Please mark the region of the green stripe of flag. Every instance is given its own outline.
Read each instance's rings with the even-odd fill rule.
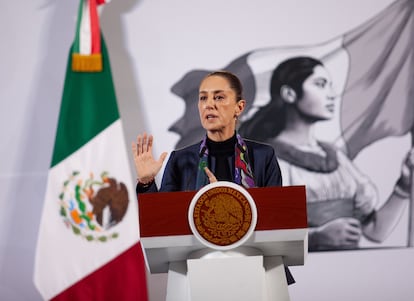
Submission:
[[[81,0],[80,3],[78,10],[78,16],[76,25],[76,29],[74,42],[72,48],[74,52],[79,53],[80,53],[80,30],[82,17],[83,7],[84,0]]]
[[[81,147],[112,123],[119,119],[119,113],[111,73],[108,55],[104,40],[101,34],[103,72],[75,72],[71,70],[72,60],[72,55],[73,45],[70,53],[68,62],[59,118],[51,167],[56,165]]]

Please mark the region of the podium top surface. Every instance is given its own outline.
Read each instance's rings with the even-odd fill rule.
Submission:
[[[286,187],[247,188],[257,207],[257,224],[252,236],[243,246],[257,249],[264,257],[281,256],[286,265],[303,265],[307,251],[307,228],[306,195],[305,186],[290,186]],[[188,220],[188,212],[190,204],[197,191],[190,191],[186,192],[163,192],[143,194],[139,194],[139,212],[141,241],[145,250],[146,259],[152,273],[166,273],[171,262],[186,260],[189,256],[195,252],[206,248],[201,242],[196,239],[191,230]]]
[[[146,237],[184,235],[192,235],[187,216],[190,203],[197,191],[188,191],[186,192],[164,192],[140,194],[138,199],[139,207],[140,234],[141,238]],[[305,186],[289,186],[287,187],[275,187],[251,188],[247,190],[255,201],[257,209],[257,223],[255,231],[270,230],[295,229],[307,228],[306,195]]]

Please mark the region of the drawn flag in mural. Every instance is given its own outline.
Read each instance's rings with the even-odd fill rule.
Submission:
[[[393,3],[376,16],[355,29],[332,40],[316,45],[303,45],[291,47],[278,47],[254,50],[239,57],[223,68],[232,72],[239,76],[245,89],[245,97],[248,101],[244,120],[253,116],[257,109],[270,101],[270,80],[272,72],[279,63],[290,57],[304,55],[316,57],[322,60],[334,79],[335,88],[342,96],[342,104],[340,120],[342,138],[346,144],[348,156],[353,159],[361,149],[375,141],[390,135],[403,135],[411,130],[414,120],[414,103],[410,98],[413,92],[413,53],[414,37],[413,10],[414,2],[409,0],[401,0]],[[173,93],[184,99],[186,106],[184,116],[171,126],[170,130],[179,134],[182,138],[177,142],[178,147],[199,141],[204,132],[194,117],[197,111],[198,83],[211,70],[195,70],[189,72],[170,89]]]
[[[335,120],[337,124],[334,130],[335,136],[328,138],[343,150],[352,161],[362,149],[379,140],[391,136],[399,136],[412,132],[414,120],[413,82],[414,2],[410,0],[397,0],[371,19],[354,29],[328,41],[315,45],[306,45],[264,48],[253,50],[238,57],[222,68],[234,73],[240,78],[245,89],[244,95],[248,102],[245,113],[240,121],[240,125],[254,116],[256,112],[270,101],[270,79],[275,68],[286,59],[299,56],[309,56],[321,60],[332,77],[335,91],[339,94],[341,107]],[[201,140],[204,132],[196,118],[197,110],[198,85],[201,79],[212,70],[193,70],[184,75],[171,89],[173,93],[183,98],[186,105],[184,116],[171,126],[170,130],[178,133],[181,137],[176,146],[181,147]],[[412,246],[414,242],[414,205],[409,209],[408,246]],[[250,138],[256,139],[261,136],[253,134]]]
[[[343,95],[341,113],[342,134],[347,146],[348,156],[354,158],[361,149],[375,141],[390,135],[402,135],[411,131],[414,120],[413,82],[414,76],[414,9],[414,1],[397,1],[397,2],[373,19],[359,28],[345,35],[343,39],[343,44],[349,54],[349,66],[348,77]]]
[[[34,283],[45,300],[147,300],[146,276],[144,259],[139,237],[138,214],[137,202],[124,139],[122,123],[119,115],[108,55],[105,44],[100,32],[96,4],[104,1],[80,1],[79,17],[76,38],[70,51],[51,166],[49,170],[46,193],[40,226],[36,253]]]

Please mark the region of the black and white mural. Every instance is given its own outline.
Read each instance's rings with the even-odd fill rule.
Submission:
[[[373,248],[388,246],[412,246],[411,186],[410,171],[412,164],[410,156],[411,145],[404,146],[406,155],[399,159],[377,147],[381,141],[394,136],[411,136],[414,118],[414,103],[412,98],[413,60],[413,1],[396,1],[360,26],[326,42],[314,45],[308,45],[254,49],[234,59],[221,69],[232,71],[240,77],[245,87],[244,95],[248,102],[247,112],[240,121],[239,133],[245,137],[272,144],[279,158],[282,170],[284,185],[306,185],[308,207],[309,251]],[[182,98],[185,104],[185,114],[168,129],[180,135],[176,148],[201,140],[204,131],[197,120],[198,83],[210,70],[197,69],[189,71],[171,87],[171,92]],[[383,184],[364,172],[363,162],[359,163],[359,155],[371,148],[375,151],[371,156],[382,158],[377,161],[384,174],[388,174],[385,162],[390,155],[397,163],[400,173],[386,179],[390,192],[380,195],[379,190]],[[393,235],[402,237],[398,243],[384,243],[393,231],[399,231]],[[404,224],[396,230],[397,224]]]
[[[413,84],[413,0],[290,0],[227,0],[196,1],[192,0],[111,0],[101,12],[101,25],[110,57],[111,67],[127,147],[144,131],[154,135],[154,156],[199,141],[204,133],[197,113],[198,83],[209,71],[227,69],[242,79],[247,108],[239,120],[238,131],[244,136],[273,145],[278,156],[285,185],[307,185],[309,234],[309,252],[304,266],[290,267],[297,282],[288,288],[292,300],[346,300],[411,301],[414,297],[412,286],[414,258],[412,187],[412,131],[414,119]],[[2,88],[0,92],[3,108],[0,112],[0,190],[0,300],[42,300],[33,283],[34,255],[61,99],[68,52],[74,36],[78,1],[33,0],[26,3],[11,0],[1,5],[1,27],[4,46],[0,48]],[[150,301],[165,300],[166,274],[148,275]]]

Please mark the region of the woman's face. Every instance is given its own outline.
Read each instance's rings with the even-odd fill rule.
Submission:
[[[319,65],[315,66],[313,74],[306,79],[303,84],[303,93],[302,98],[297,101],[297,109],[304,115],[311,118],[313,120],[328,120],[333,117],[335,109],[335,104],[334,102],[335,98],[330,75],[324,67]]]
[[[211,140],[222,141],[232,137],[236,127],[236,117],[240,115],[244,108],[245,104],[244,100],[236,101],[236,92],[231,88],[229,83],[226,78],[219,76],[209,76],[202,81],[199,90],[199,94],[198,109],[202,127],[207,130],[207,134]]]

